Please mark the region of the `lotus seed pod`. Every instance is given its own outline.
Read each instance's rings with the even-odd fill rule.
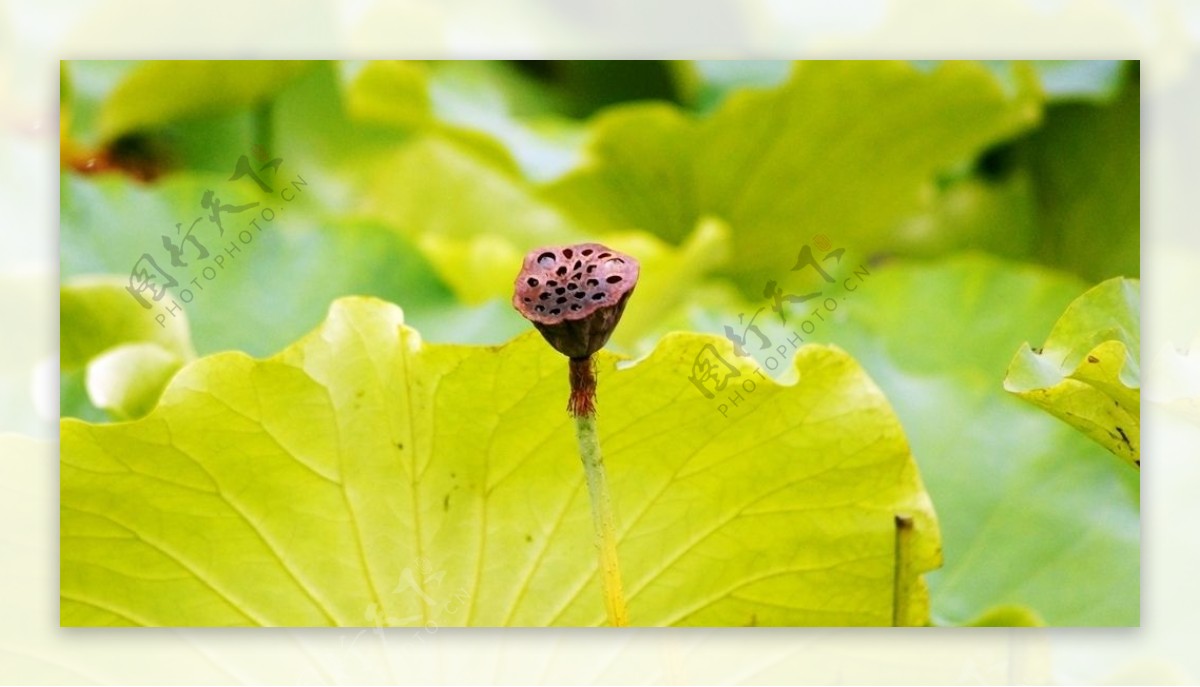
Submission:
[[[540,248],[528,253],[516,281],[513,302],[514,307],[535,326],[555,349],[574,360],[585,360],[605,345],[619,321],[639,277],[639,265],[636,259],[594,242],[563,247]]]

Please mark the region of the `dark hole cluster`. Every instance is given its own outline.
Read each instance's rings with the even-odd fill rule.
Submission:
[[[624,278],[621,274],[611,274],[601,280],[596,273],[598,269],[603,272],[622,267],[626,261],[610,252],[584,248],[577,251],[571,248],[563,248],[560,252],[546,251],[540,254],[524,279],[521,300],[534,313],[552,316],[567,315],[581,311],[590,303],[603,302]]]

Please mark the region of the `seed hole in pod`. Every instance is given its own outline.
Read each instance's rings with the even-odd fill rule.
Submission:
[[[614,284],[621,281],[622,277],[619,275],[612,275],[607,277],[605,281],[610,284]]]
[[[557,315],[561,313],[561,310],[557,308],[550,310],[550,315]]]
[[[603,300],[603,299],[605,295],[599,292],[592,295],[592,299],[596,301]]]
[[[578,304],[572,304],[569,308],[573,311],[579,311],[582,307]]]
[[[534,307],[537,312],[544,312],[545,310],[544,306],[542,305],[538,305]]]
[[[556,299],[557,304],[562,304],[567,302],[567,297],[563,296]]]
[[[582,262],[578,260],[574,263],[573,269],[575,270],[579,270],[582,266]]]
[[[586,294],[582,289],[574,293],[574,297],[578,299],[582,299]]]
[[[539,300],[546,300],[550,297],[549,293],[543,292],[538,296]]]
[[[568,283],[566,287],[568,291],[573,291],[577,288],[578,288],[576,284],[572,282],[573,283]]]
[[[566,290],[565,287],[559,287],[555,289],[555,294],[560,295],[564,294]]]
[[[605,252],[603,252],[596,257],[599,259],[604,259],[610,257],[611,257],[611,253]]]
[[[565,276],[568,270],[566,266],[561,266],[556,270],[556,274],[560,276]]]
[[[527,284],[531,287],[537,287],[539,283],[537,279],[533,277],[531,277],[527,279]]]
[[[586,281],[587,286],[592,287],[598,286],[599,285],[599,281],[597,279],[591,278]]]
[[[589,248],[588,248],[581,251],[581,254],[586,257],[586,256],[590,256],[593,252],[593,250]]]
[[[545,252],[540,254],[537,261],[540,266],[544,268],[548,268],[552,266],[556,260],[554,253],[549,252]]]
[[[552,287],[557,286],[557,281],[553,280],[549,280],[546,282],[547,286]]]
[[[624,264],[624,260],[617,258],[611,258],[604,263],[607,268],[614,268],[620,264]]]
[[[590,274],[590,273],[594,272],[596,266],[594,264],[592,265],[588,265],[586,269],[586,272]]]
[[[528,303],[532,301],[532,299],[528,297],[524,297],[523,300],[523,302]]]
[[[572,249],[568,248],[567,248],[562,251],[563,256],[568,259],[572,258],[573,257],[573,253]]]

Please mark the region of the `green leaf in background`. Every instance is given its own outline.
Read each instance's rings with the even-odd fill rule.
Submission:
[[[583,139],[582,126],[552,109],[559,100],[504,62],[453,61],[449,62],[374,61],[342,70],[351,72],[346,87],[346,106],[349,116],[358,121],[437,133],[464,144],[503,167],[513,168],[514,162],[528,179],[550,180],[577,164]]]
[[[775,87],[787,81],[793,63],[785,60],[694,60],[674,63],[674,71],[686,102],[694,108],[702,112],[711,111],[721,104],[726,98],[742,89]]]
[[[1007,89],[1016,89],[1030,68],[1037,73],[1047,101],[1043,123],[1015,139],[997,141],[970,163],[943,171],[926,207],[899,223],[892,234],[906,255],[934,257],[964,250],[985,251],[999,256],[1036,262],[1074,272],[1089,280],[1138,275],[1139,251],[1138,143],[1139,127],[1137,68],[1123,62],[1100,61],[1036,62],[1028,63],[984,62]],[[932,71],[937,63],[922,65]]]
[[[534,196],[520,179],[497,169],[461,147],[437,138],[423,137],[401,148],[380,171],[365,195],[363,213],[377,217],[433,255],[443,277],[469,304],[509,292],[521,257],[534,247],[583,240],[584,234],[561,212]],[[467,249],[468,245],[480,239],[489,242],[480,248]]]
[[[680,242],[694,227],[705,208],[696,191],[696,173],[692,157],[699,142],[693,123],[683,111],[666,104],[638,104],[610,110],[593,120],[586,164],[549,186],[544,195],[593,231],[627,231],[637,229],[651,232],[669,241]]]
[[[419,247],[461,302],[477,307],[495,300],[509,302],[516,269],[527,252],[538,247],[576,242],[589,239],[578,223],[536,195],[525,181],[494,167],[462,147],[435,137],[419,137],[398,151],[389,164],[382,165],[363,202],[362,213],[394,228]],[[671,245],[646,232],[619,231],[604,235],[602,240],[613,248],[638,255],[645,265],[637,299],[630,304],[614,343],[628,351],[657,327],[660,316],[691,301],[691,288],[714,273],[729,259],[730,230],[718,220],[702,217],[680,246]],[[511,310],[496,325],[506,332],[521,319]]]
[[[363,120],[397,124],[414,127],[426,124],[432,118],[432,102],[429,94],[428,69],[424,63],[413,61],[391,60],[370,62],[360,65],[347,87],[346,100],[347,109],[357,117]]]
[[[1061,313],[1086,287],[1076,279],[1052,271],[977,255],[929,262],[900,262],[879,268],[851,294],[814,338],[832,340],[855,356],[890,399],[903,399],[896,407],[942,522],[946,566],[929,576],[935,620],[940,624],[964,624],[998,604],[1026,606],[1052,626],[1136,626],[1139,621],[1140,506],[1138,477],[1080,433],[1004,391],[1001,382],[1013,351],[1025,341],[1043,340]]]
[[[255,61],[163,60],[142,63],[123,77],[104,103],[100,112],[98,127],[104,139],[112,139],[142,128],[157,126],[183,119],[250,107],[266,101],[299,75],[313,66],[312,62],[259,60]]]
[[[104,102],[122,80],[138,66],[139,62],[122,60],[63,60],[60,64],[60,118],[60,133],[63,139],[94,145],[102,143],[98,122]]]
[[[128,275],[140,256],[147,251],[181,284],[170,295],[189,316],[194,344],[202,354],[231,348],[259,355],[273,354],[320,322],[332,301],[342,295],[361,294],[390,298],[404,304],[414,322],[437,330],[442,338],[458,334],[440,326],[456,301],[414,246],[396,232],[373,221],[329,220],[305,195],[322,193],[310,185],[286,206],[278,197],[238,196],[225,175],[175,174],[148,188],[112,176],[88,178],[65,174],[62,183],[62,272],[65,277],[94,274]],[[175,236],[175,224],[188,224],[203,212],[199,200],[207,189],[215,189],[225,203],[245,203],[256,198],[280,211],[270,224],[258,219],[263,232],[250,228],[253,236],[248,244],[237,238],[248,222],[235,214],[225,220],[231,224],[222,237],[207,221],[196,229],[211,257],[194,261],[197,251],[189,246],[183,260],[190,261],[186,268],[174,268],[162,246],[161,235]],[[204,277],[204,267],[214,265],[214,256],[222,256],[224,267],[213,267],[211,280]],[[183,303],[178,289],[191,288],[192,302]],[[166,311],[165,298],[152,312],[156,315]],[[298,172],[281,167],[288,181]]]
[[[366,191],[359,211],[387,225],[420,249],[463,304],[482,305],[492,299],[509,300],[516,269],[525,253],[537,247],[582,241],[585,236],[561,212],[537,198],[520,178],[497,168],[465,148],[437,137],[421,137],[399,149],[378,171]]]
[[[106,426],[65,419],[61,428],[61,620],[64,625],[594,625],[603,621],[587,497],[567,413],[567,364],[534,332],[494,348],[423,344],[396,307],[367,298],[336,302],[322,328],[267,361],[232,352],[202,359],[181,371],[154,412],[137,422]],[[898,422],[880,392],[848,355],[832,347],[804,346],[795,363],[796,385],[780,386],[766,379],[753,390],[744,415],[727,422],[689,380],[697,355],[714,354],[736,361],[728,341],[684,333],[665,339],[651,356],[630,366],[605,353],[599,361],[600,428],[615,499],[624,581],[633,625],[881,625],[926,623],[929,603],[920,575],[939,564],[938,526]],[[741,363],[738,374],[749,380],[754,371]]]
[[[1005,388],[1066,422],[1135,467],[1140,467],[1140,282],[1118,278],[1109,280],[1089,290],[1070,305],[1055,325],[1043,347],[1036,352],[1025,342],[1011,362],[1004,384]]]
[[[1001,382],[1014,351],[1025,341],[1042,341],[1063,311],[1087,286],[1077,278],[1044,268],[1006,262],[980,254],[930,261],[898,260],[872,266],[854,291],[828,292],[838,300],[837,308],[818,319],[800,312],[784,326],[773,316],[757,318],[772,350],[792,338],[833,343],[852,353],[895,404],[941,521],[946,565],[929,576],[934,621],[944,625],[967,625],[996,605],[1021,606],[1053,626],[1131,626],[1139,624],[1139,486],[1137,476],[1077,431],[1005,391]],[[758,305],[733,302],[699,311],[688,327],[720,334],[723,326],[737,325],[737,312],[753,313]],[[756,339],[750,334],[747,351],[758,355]]]
[[[609,107],[632,101],[655,101],[680,102],[680,89],[676,77],[676,71],[670,63],[657,60],[556,60],[552,61],[516,61],[511,63],[538,82],[554,101],[554,109],[567,116],[578,118],[587,118]]]
[[[1140,275],[1140,86],[1135,64],[1132,70],[1117,98],[1111,103],[1076,102],[1054,103],[1046,109],[1044,125],[1030,135],[1027,150],[1034,183],[1042,232],[1034,254],[1035,259],[1069,269],[1093,281],[1119,276],[1136,277]]]
[[[1035,70],[1042,90],[1049,101],[1088,101],[1102,103],[1112,101],[1120,91],[1125,80],[1124,73],[1129,64],[1119,60],[1034,60],[1027,63]],[[986,65],[999,73],[1004,72],[1009,79],[1016,63],[986,61]]]
[[[172,375],[195,355],[190,339],[187,317],[182,312],[157,320],[154,313],[142,307],[126,289],[130,281],[116,278],[74,278],[60,288],[60,371],[62,375],[63,414],[93,417],[79,393],[81,380],[92,406],[122,419],[142,416],[152,408]]]
[[[596,120],[587,164],[546,188],[546,195],[593,229],[643,229],[678,243],[692,229],[699,215],[710,214],[730,224],[734,243],[732,271],[747,281],[764,270],[778,270],[780,253],[795,250],[793,245],[822,232],[868,252],[918,247],[922,236],[901,240],[891,231],[897,222],[919,209],[936,173],[973,157],[984,147],[1029,128],[1039,117],[1039,97],[1029,75],[1014,93],[1006,93],[987,69],[977,64],[945,63],[927,73],[903,62],[821,62],[797,64],[790,79],[777,89],[736,93],[709,117],[697,121],[672,108],[660,105],[636,105],[610,111]]]
[[[971,627],[1040,627],[1045,626],[1044,621],[1034,612],[1023,606],[1006,605],[992,608],[965,625]]]
[[[730,231],[724,223],[714,218],[704,218],[681,246],[672,246],[651,235],[641,232],[614,234],[605,239],[607,245],[627,254],[637,256],[641,266],[636,299],[629,300],[621,319],[621,326],[616,329],[610,342],[610,348],[627,352],[645,353],[652,349],[658,338],[671,329],[668,323],[671,315],[681,309],[691,308],[695,304],[697,294],[709,280],[710,275],[728,260],[730,249]]]
[[[1022,81],[1028,78],[1027,73],[1031,71],[1036,80],[1039,88],[1048,102],[1087,101],[1102,103],[1110,101],[1121,89],[1126,63],[1118,60],[984,60],[979,63],[988,69],[1007,90],[1017,89]],[[922,69],[933,69],[942,62],[918,60],[912,63]]]
[[[129,283],[118,278],[76,278],[68,280],[59,290],[60,323],[60,366],[66,370],[79,369],[104,352],[122,344],[140,342],[153,343],[183,360],[189,360],[195,356],[191,343],[186,316],[166,318],[159,324],[124,287]]]

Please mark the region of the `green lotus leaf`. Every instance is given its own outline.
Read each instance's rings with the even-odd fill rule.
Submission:
[[[61,424],[61,622],[65,625],[595,625],[604,621],[586,489],[565,404],[568,393],[566,362],[532,331],[498,348],[427,344],[405,324],[399,308],[371,298],[337,300],[323,326],[274,357],[260,361],[235,352],[203,358],[180,371],[153,412],[138,421],[101,426],[65,418]],[[879,390],[848,355],[832,346],[801,347],[789,386],[761,379],[717,337],[676,333],[635,364],[603,352],[598,360],[600,427],[618,523],[619,549],[631,621],[635,625],[882,625],[927,623],[928,601],[922,576],[941,560],[937,523],[899,424]],[[739,375],[721,394],[741,392],[747,412],[727,421],[689,378],[700,355],[722,356]]]
[[[592,229],[643,229],[673,242],[681,242],[702,215],[713,215],[728,223],[733,232],[733,273],[747,280],[775,267],[774,260],[811,236],[827,233],[843,244],[878,251],[915,248],[930,237],[895,234],[893,225],[922,208],[936,174],[968,160],[986,146],[1030,127],[1039,117],[1040,99],[1032,75],[1021,69],[1018,87],[1009,94],[989,71],[979,64],[945,63],[925,72],[906,62],[818,62],[797,64],[787,82],[775,89],[738,91],[709,116],[698,120],[669,105],[645,104],[611,109],[594,122],[587,163],[544,189],[547,196]]]
[[[1043,125],[1029,135],[1027,149],[1028,163],[1034,185],[1041,231],[1031,258],[1069,269],[1094,282],[1118,276],[1135,277],[1140,276],[1141,166],[1140,88],[1135,71],[1111,103],[1063,102],[1047,106]]]
[[[1021,342],[1044,340],[1063,310],[1087,288],[1078,278],[1044,268],[1003,261],[982,253],[937,260],[894,260],[871,266],[845,290],[842,278],[822,293],[837,300],[835,312],[820,306],[821,320],[802,309],[782,325],[765,303],[730,300],[720,307],[705,309],[681,326],[720,334],[727,325],[738,331],[737,315],[765,308],[756,321],[772,345],[761,352],[752,333],[746,350],[768,369],[779,369],[778,344],[790,350],[789,340],[831,343],[849,352],[882,388],[899,415],[940,518],[946,564],[928,576],[935,624],[966,625],[997,605],[1023,606],[1052,626],[1133,626],[1139,623],[1140,502],[1138,476],[1076,430],[1005,391],[1000,381]]]
[[[152,409],[172,375],[187,362],[195,358],[186,314],[181,311],[158,319],[154,313],[144,308],[127,289],[129,282],[110,277],[77,277],[60,287],[60,361],[62,404],[60,413],[66,415],[97,419],[97,409],[119,418],[139,417]]]
[[[151,342],[182,360],[194,358],[187,317],[181,312],[160,322],[126,289],[128,282],[117,277],[84,277],[71,278],[59,290],[60,328],[60,368],[69,371],[82,368],[99,355],[119,345],[138,342]]]
[[[584,239],[582,231],[553,206],[536,197],[517,179],[460,147],[439,138],[426,136],[398,149],[367,190],[364,211],[384,219],[408,236],[441,235],[448,239],[463,239],[486,233],[506,239],[524,249],[551,243]]]
[[[1014,605],[992,607],[966,625],[972,627],[1040,627],[1045,626],[1045,622],[1032,610],[1022,606]]]
[[[996,605],[1024,605],[1051,626],[1138,625],[1140,608],[1140,504],[1137,474],[1106,458],[1104,450],[1073,429],[1006,392],[1000,383],[1013,352],[1024,341],[1043,340],[1067,305],[1087,288],[1079,280],[1048,269],[1012,263],[977,254],[935,261],[899,261],[877,267],[809,340],[829,341],[849,351],[894,402],[941,520],[946,566],[929,576],[935,622],[942,624],[965,624]],[[1080,576],[1079,570],[1105,572]]]
[[[128,284],[130,272],[144,253],[178,283],[159,302],[147,297],[153,307],[145,317],[132,297],[120,287],[116,296],[123,307],[133,307],[141,327],[159,329],[156,318],[162,314],[169,323],[186,312],[196,350],[202,354],[231,348],[259,355],[273,354],[320,322],[333,299],[350,294],[376,296],[401,302],[414,323],[443,334],[458,334],[437,326],[455,306],[455,298],[414,245],[392,229],[370,220],[328,219],[315,197],[325,192],[313,181],[285,205],[278,196],[239,194],[245,181],[229,182],[226,174],[184,173],[171,175],[150,186],[133,185],[116,176],[86,178],[67,174],[62,179],[62,275],[69,279],[80,275],[111,274]],[[205,219],[192,231],[209,256],[200,260],[196,247],[180,242],[177,223],[186,230],[204,211],[199,202],[208,189],[215,189],[225,203],[245,204],[257,201],[280,211],[273,221],[265,224],[255,209],[227,216],[224,233]],[[96,341],[89,331],[72,332],[76,318],[63,311],[63,336],[82,341]],[[183,248],[184,267],[174,266],[161,238],[165,235]],[[289,169],[281,166],[286,183],[298,174],[308,180],[307,170]],[[247,224],[255,218],[262,232]],[[190,289],[186,303],[181,289]]]
[[[417,245],[459,300],[476,307],[497,299],[508,303],[516,270],[527,251],[543,246],[580,242],[589,239],[578,223],[533,193],[528,185],[456,145],[436,137],[423,137],[400,149],[377,176],[367,194],[363,210]],[[600,236],[601,241],[618,250],[638,255],[645,267],[638,288],[640,298],[631,303],[613,342],[628,350],[654,327],[663,313],[690,302],[690,290],[723,267],[730,255],[731,231],[719,218],[702,217],[678,246],[643,231],[616,231]],[[517,322],[520,318],[509,312],[506,321]]]
[[[99,408],[107,411],[115,417],[123,419],[141,417],[153,408],[171,376],[181,368],[185,361],[157,344],[151,343],[136,343],[118,346],[99,356],[88,365],[86,373],[86,385],[90,399]]]
[[[1140,468],[1140,283],[1136,280],[1116,278],[1102,283],[1081,296],[1069,306],[1055,325],[1043,347],[1036,352],[1024,343],[1012,361],[1003,385],[1006,389],[1068,423],[1133,466]]]
[[[312,62],[263,60],[250,62],[211,60],[165,60],[144,62],[125,74],[101,107],[98,126],[105,139],[111,139],[137,129],[164,124],[181,119],[246,108],[265,101],[278,92],[292,80],[313,66]]]
[[[348,73],[345,87],[347,112],[355,121],[421,131],[435,131],[466,146],[506,170],[519,171],[531,179],[549,180],[577,164],[583,139],[582,126],[550,110],[556,99],[504,63],[468,61],[430,62],[402,61],[374,61],[342,70]]]

